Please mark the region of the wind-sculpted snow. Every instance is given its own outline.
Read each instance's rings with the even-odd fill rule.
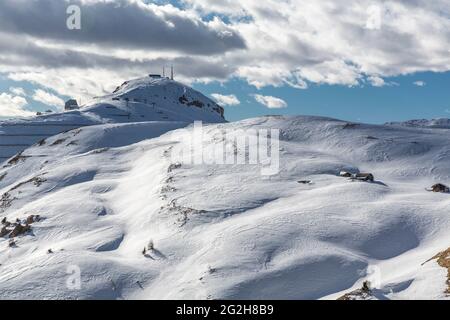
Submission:
[[[105,299],[215,299],[224,298],[247,299],[334,299],[360,288],[368,278],[374,286],[370,299],[445,299],[447,271],[430,258],[449,247],[450,195],[425,191],[434,183],[450,184],[450,134],[447,130],[365,125],[318,117],[264,117],[231,123],[211,124],[203,127],[203,135],[210,138],[207,145],[229,142],[230,136],[219,136],[220,132],[228,130],[280,129],[279,171],[272,175],[261,175],[261,164],[199,164],[178,162],[171,152],[185,143],[186,135],[196,129],[187,122],[149,122],[95,125],[72,130],[49,138],[23,151],[16,161],[6,162],[0,172],[0,217],[12,222],[30,215],[40,215],[40,220],[31,224],[31,231],[14,238],[15,245],[10,247],[8,236],[0,238],[0,298]],[[354,181],[338,176],[341,170],[374,173],[375,182]]]
[[[439,119],[435,119],[429,120],[427,119],[411,120],[403,122],[392,122],[386,124],[396,126],[414,127],[431,128],[450,129],[450,119],[446,118],[437,118]]]

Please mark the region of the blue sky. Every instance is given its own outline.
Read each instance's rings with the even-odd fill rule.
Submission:
[[[0,77],[0,92],[10,93],[10,88],[22,88],[26,92],[28,96],[32,96],[34,93],[34,91],[40,88],[43,89],[52,94],[59,97],[65,101],[68,97],[67,96],[59,95],[53,91],[46,89],[42,87],[29,82],[23,81],[18,81],[18,82],[7,79],[4,77]],[[42,103],[42,102],[31,99],[29,99],[28,103],[24,108],[31,111],[36,112],[40,111],[41,112],[48,110],[57,111],[61,109],[61,107],[59,107]],[[6,118],[11,118],[9,117],[3,117]]]
[[[370,123],[383,123],[389,121],[400,121],[409,119],[450,117],[450,72],[438,73],[426,72],[384,79],[391,84],[380,87],[375,87],[368,84],[351,87],[339,85],[323,85],[310,84],[307,89],[298,89],[287,86],[279,87],[270,86],[258,89],[244,81],[239,79],[233,79],[224,83],[215,82],[206,84],[198,83],[193,84],[194,88],[211,97],[211,94],[218,93],[225,95],[235,95],[240,101],[239,105],[225,107],[227,119],[231,121],[271,114],[300,115],[317,115]],[[30,94],[40,87],[25,81],[14,81],[3,78],[0,82],[0,92],[8,92],[10,87],[20,87]],[[287,103],[287,108],[270,109],[259,103],[254,99],[253,94],[279,97]],[[56,111],[57,107],[47,105],[41,102],[32,100],[26,108],[35,111],[43,111],[49,109]],[[414,83],[419,81],[423,82],[422,87]],[[64,100],[70,98],[67,96],[59,96]],[[48,91],[56,95],[55,91]]]
[[[234,80],[222,85],[218,83],[205,85],[195,84],[195,88],[207,94],[218,92],[225,94],[234,94],[241,101],[241,105],[225,107],[228,120],[235,120],[269,114],[306,115],[314,115],[327,116],[341,119],[371,123],[383,123],[389,121],[397,121],[413,119],[450,117],[450,72],[441,73],[426,72],[386,79],[387,82],[395,82],[395,84],[381,87],[375,87],[370,85],[351,87],[336,85],[311,85],[306,89],[302,90],[289,87],[269,87],[259,90],[243,81]],[[255,101],[252,96],[256,93],[279,97],[286,101],[289,106],[279,109],[269,109]],[[422,87],[413,83],[421,80],[425,83]]]
[[[29,116],[36,111],[61,110],[65,99],[75,98],[84,102],[92,97],[109,93],[124,81],[151,73],[159,73],[163,65],[175,67],[177,80],[191,85],[224,105],[229,121],[270,114],[318,115],[371,123],[421,118],[450,117],[450,7],[447,0],[417,1],[352,0],[331,2],[295,0],[214,0],[118,0],[114,2],[71,0],[38,0],[34,1],[2,0],[0,4],[0,117]],[[79,6],[79,29],[72,29],[67,26],[69,5]]]

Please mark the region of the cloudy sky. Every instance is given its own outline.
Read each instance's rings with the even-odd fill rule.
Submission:
[[[164,65],[174,65],[177,80],[190,84],[226,107],[226,117],[231,120],[267,114],[316,114],[374,123],[413,118],[450,117],[450,0],[399,0],[395,1],[367,0],[328,1],[324,0],[113,0],[0,0],[0,117],[18,117],[49,109],[60,110],[64,100],[73,97],[81,101],[110,92],[125,80],[151,73],[159,73]],[[73,12],[66,13],[70,5],[79,6],[81,14],[81,29],[68,29],[67,22]]]

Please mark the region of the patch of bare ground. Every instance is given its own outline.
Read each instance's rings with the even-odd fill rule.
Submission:
[[[343,129],[352,129],[357,127],[360,125],[357,123],[346,123],[343,127]]]
[[[175,199],[173,199],[166,205],[161,207],[159,211],[164,211],[178,216],[176,223],[181,227],[185,226],[189,220],[189,217],[196,214],[201,214],[207,212],[204,210],[198,210],[193,208],[181,206],[177,204]],[[174,176],[169,176],[165,181],[165,185],[161,188],[160,192],[162,199],[166,200],[168,198],[167,194],[173,192],[177,190],[176,188],[170,185],[174,180]],[[172,171],[181,167],[181,163],[171,164],[168,168],[168,173],[172,172]]]
[[[0,174],[0,181],[1,181],[6,177],[7,173],[3,173],[5,174]]]
[[[167,170],[168,174],[169,173],[175,170],[175,169],[179,169],[181,166],[181,164],[179,163],[173,163],[175,164],[170,164],[170,165]]]
[[[17,199],[16,198],[12,198],[10,194],[7,192],[3,194],[0,199],[0,210],[2,211],[11,206],[13,200]]]
[[[338,300],[344,300],[348,301],[353,300],[365,300],[369,299],[373,296],[372,292],[370,288],[370,283],[366,280],[363,284],[362,288],[358,289],[355,290],[345,294],[337,299]]]
[[[177,216],[177,219],[175,223],[180,227],[181,227],[185,226],[188,222],[189,221],[189,217],[193,215],[206,213],[206,211],[204,210],[199,210],[192,208],[188,207],[180,206],[176,204],[176,200],[171,200],[170,203],[160,208],[160,212],[167,212],[176,216]]]
[[[94,154],[99,154],[105,152],[106,152],[110,149],[107,147],[102,148],[96,149],[91,151],[93,155]]]
[[[11,194],[12,191],[16,190],[22,186],[29,183],[33,183],[36,187],[38,187],[43,183],[47,180],[46,179],[38,176],[37,176],[28,180],[21,182],[17,184],[11,188],[1,196],[0,201],[0,212],[4,211],[6,208],[10,207],[13,201],[18,199],[16,197],[12,197]]]
[[[31,231],[31,224],[40,220],[41,219],[39,215],[30,215],[23,221],[19,219],[14,222],[7,221],[6,217],[1,220],[2,226],[0,230],[0,237],[4,237],[8,236],[11,239],[27,233]]]
[[[63,139],[58,139],[51,144],[50,146],[53,146],[58,145],[66,141],[68,139],[66,138],[61,138]]]
[[[36,187],[40,187],[39,186],[47,180],[41,177],[37,176],[23,182],[21,182],[11,188],[9,191],[11,191],[15,190],[24,185],[29,183],[33,183]]]
[[[22,155],[22,152],[20,152],[8,161],[6,165],[3,167],[6,167],[14,165],[20,162],[20,161],[24,161],[31,156],[26,156]]]
[[[75,136],[82,132],[82,129],[81,128],[77,128],[79,129],[72,130],[73,136]]]

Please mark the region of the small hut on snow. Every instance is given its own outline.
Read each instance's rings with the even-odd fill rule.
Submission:
[[[77,101],[74,99],[70,99],[65,102],[65,108],[64,106],[65,111],[68,111],[80,109],[79,108]]]

